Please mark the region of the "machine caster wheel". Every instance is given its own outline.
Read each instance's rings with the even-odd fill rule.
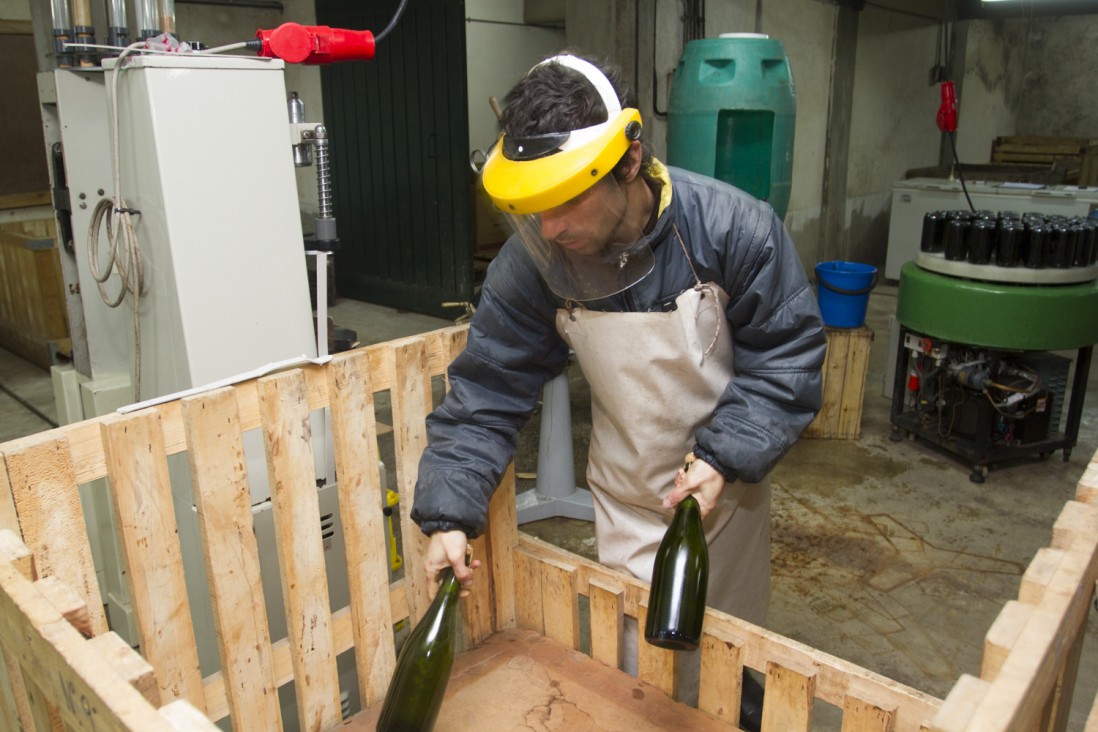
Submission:
[[[1045,461],[1048,460],[1052,453],[1049,451],[1045,451],[1047,452],[1041,452],[1038,456],[1041,461]]]
[[[979,484],[984,483],[989,471],[988,465],[976,465],[969,477],[971,482]]]
[[[897,442],[901,442],[904,438],[904,434],[902,430],[897,427],[893,427],[889,437],[890,441]]]
[[[1072,450],[1069,448],[1070,449],[1065,449],[1063,452],[1063,462],[1069,462]]]

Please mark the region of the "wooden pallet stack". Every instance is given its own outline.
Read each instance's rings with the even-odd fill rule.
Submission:
[[[429,601],[420,568],[426,539],[401,510],[402,552],[408,575],[390,584],[377,444],[376,397],[387,395],[391,405],[396,481],[402,507],[411,504],[433,381],[465,344],[466,330],[461,326],[340,354],[325,365],[289,370],[125,414],[113,414],[0,445],[0,531],[0,676],[0,727],[44,732],[62,724],[78,730],[214,730],[213,722],[228,717],[237,731],[282,729],[278,689],[293,680],[299,726],[305,730],[371,730],[395,662],[394,623],[419,620]],[[638,679],[619,671],[625,618],[645,624],[647,584],[517,532],[512,469],[491,501],[488,533],[472,543],[483,565],[473,594],[462,602],[463,645],[436,730],[510,730],[538,719],[546,729],[736,729],[743,668],[767,675],[763,729],[772,732],[809,731],[816,698],[842,709],[844,732],[1032,729],[1040,717],[1070,695],[1083,623],[1093,594],[1098,518],[1089,501],[1098,488],[1084,488],[1057,523],[1051,547],[1036,558],[1023,583],[1022,611],[1007,603],[1012,624],[993,627],[981,679],[962,678],[946,702],[754,625],[710,609],[705,622],[698,710],[671,699],[679,671],[677,654],[640,643]],[[77,488],[104,476],[112,497],[140,641],[139,657],[107,628]],[[186,452],[215,618],[221,669],[205,675],[199,670],[172,503],[167,457]],[[309,425],[310,413],[329,407],[351,600],[346,608],[329,608]],[[241,435],[256,428],[265,441],[288,637],[269,639]],[[343,721],[335,656],[353,647],[363,711]],[[590,638],[590,656],[579,652],[581,634]],[[581,598],[591,612],[580,616]]]
[[[30,220],[0,224],[0,345],[42,368],[49,368],[53,362],[53,353],[69,351],[69,331],[60,262],[54,234],[54,222],[50,220]]]

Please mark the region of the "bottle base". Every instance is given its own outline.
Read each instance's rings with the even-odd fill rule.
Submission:
[[[699,642],[697,637],[674,631],[661,631],[656,634],[651,635],[646,632],[645,639],[649,644],[662,648],[677,651],[690,651],[695,650],[699,647]]]

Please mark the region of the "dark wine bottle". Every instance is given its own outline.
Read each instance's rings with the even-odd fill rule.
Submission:
[[[456,623],[461,587],[450,568],[443,570],[441,586],[429,609],[407,638],[398,656],[397,664],[386,694],[376,728],[377,732],[430,732],[436,722],[453,666],[456,653]]]
[[[650,589],[645,635],[646,641],[658,647],[682,651],[696,649],[700,642],[706,603],[708,572],[708,551],[698,503],[694,496],[687,496],[679,505],[656,553]]]

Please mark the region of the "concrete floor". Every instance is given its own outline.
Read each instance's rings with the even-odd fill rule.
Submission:
[[[889,401],[881,392],[887,360],[889,316],[895,312],[896,288],[881,285],[872,295],[867,323],[875,332],[865,397],[860,441],[801,440],[773,473],[773,599],[768,625],[772,630],[942,698],[962,673],[978,674],[984,634],[1005,601],[1016,597],[1021,575],[1037,549],[1049,544],[1052,525],[1098,445],[1098,380],[1092,372],[1077,446],[1066,463],[1059,452],[1047,461],[1027,461],[992,471],[984,485],[969,481],[970,466],[918,442],[890,440]],[[48,374],[0,348],[0,442],[50,428],[56,413]],[[374,343],[447,325],[448,321],[340,299],[330,313],[338,325],[356,330],[361,343]],[[523,529],[581,554],[594,557],[593,526],[585,521],[555,518],[527,524]],[[576,366],[569,371],[577,484],[584,487],[585,446],[590,427],[589,393]],[[1098,683],[1098,653],[1094,649],[1096,628],[1091,619],[1069,729],[1081,731]],[[539,422],[536,414],[521,435],[516,461],[521,491],[534,488]],[[834,710],[818,709],[818,729],[836,729]]]

